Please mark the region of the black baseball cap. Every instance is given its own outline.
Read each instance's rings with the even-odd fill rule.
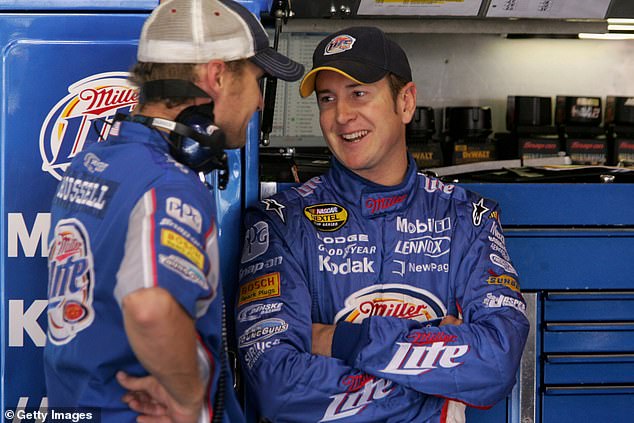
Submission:
[[[307,97],[315,90],[315,79],[318,72],[324,70],[334,71],[360,84],[370,84],[378,81],[390,72],[408,82],[412,81],[411,69],[406,54],[398,44],[386,37],[383,31],[375,27],[360,27],[345,28],[324,38],[317,46],[313,55],[313,67],[303,78],[300,85],[300,96]]]

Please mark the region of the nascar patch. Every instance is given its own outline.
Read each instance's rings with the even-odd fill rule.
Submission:
[[[280,296],[280,276],[279,272],[274,272],[252,280],[246,283],[240,287],[239,299],[238,306],[241,306],[250,302]]]
[[[198,248],[182,236],[171,230],[167,229],[162,229],[160,238],[161,240],[161,244],[170,248],[180,253],[196,265],[199,269],[203,269],[204,263],[204,256]]]
[[[304,208],[304,214],[317,230],[327,232],[336,231],[345,225],[348,219],[348,211],[340,205],[333,203],[327,204],[318,204],[310,206]]]

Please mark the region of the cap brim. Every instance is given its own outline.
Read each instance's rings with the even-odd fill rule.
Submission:
[[[315,89],[315,80],[318,72],[327,70],[338,73],[346,77],[359,84],[370,84],[378,81],[388,73],[386,70],[366,64],[349,61],[332,61],[325,65],[313,69],[305,75],[300,84],[300,95],[307,98]]]
[[[296,81],[300,79],[304,72],[304,67],[303,65],[292,60],[286,56],[278,52],[271,48],[267,48],[248,59],[264,70],[266,74],[287,81]]]

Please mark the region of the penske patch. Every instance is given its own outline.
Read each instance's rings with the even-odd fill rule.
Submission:
[[[498,276],[490,276],[486,279],[488,284],[502,285],[516,292],[520,292],[520,285],[516,279],[508,275],[502,275]]]
[[[304,210],[305,215],[317,230],[327,232],[336,231],[345,225],[348,219],[348,211],[340,205],[332,203],[333,204],[319,204],[306,207]]]
[[[199,269],[203,269],[204,263],[204,256],[198,248],[186,239],[172,230],[166,229],[161,229],[161,244],[170,248],[180,253],[196,265]]]
[[[238,306],[241,306],[250,302],[280,296],[280,276],[279,272],[274,272],[252,280],[246,283],[240,287],[239,301]]]

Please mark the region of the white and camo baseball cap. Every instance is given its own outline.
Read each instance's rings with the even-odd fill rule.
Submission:
[[[263,69],[266,74],[287,81],[297,81],[303,74],[304,70],[303,66],[271,48],[267,34],[257,17],[243,6],[231,0],[167,0],[159,5],[146,20],[141,33],[137,55],[137,60],[141,62],[162,63],[205,63],[214,59],[229,61],[241,59],[248,59]]]

